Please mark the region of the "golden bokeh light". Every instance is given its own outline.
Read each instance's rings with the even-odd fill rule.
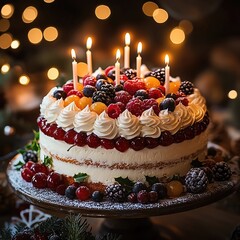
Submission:
[[[232,99],[236,99],[238,95],[238,94],[236,90],[232,90],[228,92],[228,98],[234,100]]]
[[[56,0],[44,0],[45,3],[51,3],[55,1]]]
[[[47,73],[47,75],[50,80],[54,80],[58,78],[59,76],[59,70],[57,68],[53,67],[49,69]]]
[[[79,62],[77,65],[77,73],[79,77],[82,77],[86,75],[87,73],[88,75],[88,65],[87,64],[83,62]]]
[[[185,34],[183,30],[179,28],[175,28],[171,31],[170,35],[170,39],[172,43],[177,44],[181,44],[185,39]]]
[[[142,7],[142,9],[143,13],[147,16],[152,17],[155,10],[158,9],[158,5],[156,3],[149,1],[145,3],[144,3]]]
[[[10,69],[10,65],[8,64],[4,64],[3,66],[2,64],[1,71],[2,74],[7,74],[5,73],[9,72]]]
[[[11,47],[12,49],[16,49],[20,46],[20,42],[17,40],[13,40],[11,44]]]
[[[101,20],[105,20],[105,19],[109,18],[109,17],[111,13],[111,11],[109,7],[105,5],[98,5],[100,6],[96,7],[95,12],[96,17]]]
[[[51,27],[47,27],[43,32],[43,35],[45,40],[50,42],[56,40],[56,39],[58,36],[58,31],[55,27],[49,26]]]
[[[180,20],[179,26],[185,33],[186,34],[190,34],[193,30],[193,26],[191,22],[187,20],[182,20],[181,22]]]
[[[13,5],[9,4],[5,4],[1,9],[1,14],[3,18],[9,18],[13,15],[14,11],[14,9]]]
[[[28,85],[30,81],[30,79],[27,75],[23,75],[19,77],[19,83],[22,85]]]
[[[29,41],[33,44],[37,44],[40,43],[43,37],[42,35],[42,31],[40,29],[36,28],[32,28],[28,33],[28,37]]]
[[[153,13],[153,19],[158,23],[162,23],[166,22],[168,18],[168,14],[167,11],[166,11],[163,9],[160,8],[156,9]]]
[[[9,20],[5,19],[0,19],[0,31],[3,32],[7,31],[9,29],[10,25],[10,24]]]
[[[22,15],[22,19],[24,23],[29,23],[33,22],[36,18],[38,14],[38,12],[36,8],[32,6],[28,6],[30,7],[27,7],[24,11]]]
[[[5,49],[9,48],[10,47],[12,42],[12,38],[11,34],[7,33],[5,33],[1,35],[0,38],[0,48]]]

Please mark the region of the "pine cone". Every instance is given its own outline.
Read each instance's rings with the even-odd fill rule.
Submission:
[[[125,188],[121,187],[123,186],[119,184],[111,184],[113,185],[108,185],[105,190],[106,197],[111,201],[114,202],[124,202],[126,199],[126,192]]]

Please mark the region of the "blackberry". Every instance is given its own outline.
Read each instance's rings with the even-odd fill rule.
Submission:
[[[188,192],[195,193],[200,193],[206,190],[208,183],[208,179],[206,174],[205,171],[199,168],[192,168],[187,174],[185,178],[185,185],[187,189]]]
[[[111,84],[105,84],[101,86],[100,91],[102,91],[106,93],[108,97],[109,96],[112,100],[115,96],[115,89],[113,85]]]
[[[222,162],[217,162],[213,168],[212,167],[213,176],[214,180],[219,181],[223,181],[228,180],[231,176],[231,170],[229,166],[226,162],[220,161]]]
[[[126,199],[126,191],[124,187],[121,186],[123,185],[117,184],[111,184],[113,185],[108,185],[105,190],[106,197],[111,201],[114,202],[124,202]]]
[[[150,73],[150,76],[152,76],[158,79],[159,80],[161,85],[163,86],[165,82],[165,70],[164,68],[160,68]]]
[[[132,69],[129,69],[125,70],[124,74],[126,75],[128,79],[132,79],[136,78],[137,74],[136,70]]]
[[[24,161],[27,162],[29,161],[36,162],[38,161],[38,156],[36,151],[31,150],[27,150],[26,152],[22,154],[23,158]]]
[[[103,91],[97,91],[93,93],[93,97],[92,98],[93,102],[101,102],[107,105],[108,105],[112,102],[110,97]]]
[[[189,81],[183,81],[180,86],[179,91],[185,94],[185,95],[189,95],[193,93],[194,91],[194,87],[193,83],[192,83]]]

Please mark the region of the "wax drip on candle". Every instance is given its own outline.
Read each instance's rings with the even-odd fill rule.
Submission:
[[[87,58],[88,72],[90,74],[92,74],[92,54],[90,48],[91,50],[92,44],[92,38],[90,37],[88,37],[86,45],[87,49],[88,49],[86,53]]]
[[[129,47],[130,43],[130,35],[131,34],[127,33],[125,35],[125,40],[124,55],[124,68],[129,68],[130,66],[130,45]]]
[[[142,43],[140,42],[139,41],[137,51],[138,55],[136,59],[136,65],[137,73],[137,77],[140,78],[141,76],[141,67],[142,59],[140,55],[142,51]]]
[[[71,52],[72,58],[73,60],[72,65],[73,79],[74,89],[77,90],[77,84],[78,82],[77,69],[76,54],[74,49],[72,49]]]

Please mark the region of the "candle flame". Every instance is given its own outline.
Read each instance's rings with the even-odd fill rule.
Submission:
[[[130,35],[131,34],[127,33],[125,35],[125,43],[126,45],[130,45]]]
[[[74,49],[71,50],[72,59],[75,60],[76,58],[76,54]]]
[[[169,63],[169,58],[168,53],[165,57],[165,64],[168,65]]]
[[[137,51],[139,55],[142,51],[142,43],[140,42],[139,41]]]
[[[120,59],[121,53],[119,49],[118,49],[116,53],[116,60],[118,61]]]
[[[88,37],[86,45],[87,47],[87,49],[91,49],[92,43],[92,38],[90,37]]]

